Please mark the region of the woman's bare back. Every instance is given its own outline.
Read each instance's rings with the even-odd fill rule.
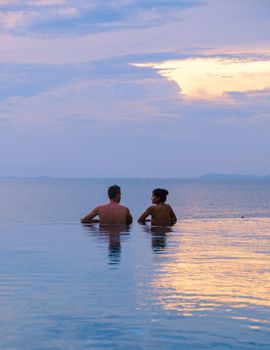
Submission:
[[[161,203],[157,205],[153,205],[151,208],[151,217],[152,215],[151,221],[152,225],[171,225],[172,223],[172,209],[169,205],[164,203]]]
[[[144,223],[146,218],[150,215],[151,217],[151,224],[154,225],[163,226],[172,225],[176,223],[177,219],[170,205],[164,203],[160,203],[160,204],[150,206],[139,218],[137,222]]]

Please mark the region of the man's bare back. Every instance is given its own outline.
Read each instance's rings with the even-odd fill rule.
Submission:
[[[83,223],[91,222],[91,221],[95,216],[99,216],[99,220],[100,224],[127,224],[131,223],[130,221],[131,215],[128,208],[124,206],[114,202],[110,202],[110,203],[102,205],[99,206],[94,209],[84,218],[80,221]]]
[[[116,186],[111,186],[108,190],[108,195],[111,201],[107,204],[101,205],[98,206],[81,219],[81,223],[91,223],[96,216],[98,216],[100,224],[128,224],[132,223],[132,217],[130,212],[128,208],[120,204],[119,204],[121,197],[120,187]]]

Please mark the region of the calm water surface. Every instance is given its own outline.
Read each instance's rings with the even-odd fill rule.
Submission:
[[[29,350],[62,349],[237,349],[270,349],[270,182],[262,181],[213,182],[180,180],[43,180],[0,180],[0,251],[0,349],[24,349]],[[104,227],[79,225],[78,218],[96,204],[106,200],[106,187],[113,183],[119,183],[123,189],[123,200],[136,216],[148,205],[151,189],[160,186],[170,189],[169,201],[174,207],[180,220],[173,228],[162,229],[157,227],[141,226],[135,223],[129,227],[108,226]]]

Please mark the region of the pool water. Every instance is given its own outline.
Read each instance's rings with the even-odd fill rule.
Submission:
[[[219,218],[211,219],[199,218],[181,220],[172,228],[164,228],[145,226],[134,223],[129,227],[113,226],[101,227],[97,225],[87,226],[76,223],[0,223],[0,230],[0,345],[1,349],[53,350],[110,349],[240,349],[270,349],[270,218],[260,218]]]

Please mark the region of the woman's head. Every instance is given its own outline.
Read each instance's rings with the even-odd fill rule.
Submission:
[[[154,189],[152,193],[152,201],[154,204],[159,202],[162,203],[166,202],[167,196],[169,192],[165,189],[164,189],[156,188],[158,189]]]

